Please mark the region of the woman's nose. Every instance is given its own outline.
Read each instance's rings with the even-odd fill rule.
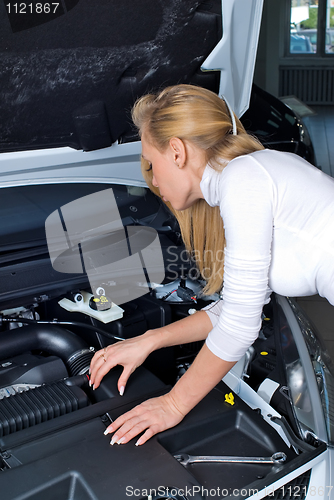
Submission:
[[[158,188],[158,185],[154,176],[152,178],[152,185],[157,188]]]

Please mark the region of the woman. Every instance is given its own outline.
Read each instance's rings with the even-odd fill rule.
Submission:
[[[176,425],[225,375],[256,339],[260,328],[262,309],[272,291],[285,295],[295,296],[319,294],[334,304],[334,180],[296,155],[267,150],[246,132],[225,101],[208,90],[187,85],[180,85],[166,89],[157,95],[143,96],[133,108],[133,120],[140,132],[142,144],[142,171],[148,186],[164,200],[178,218],[186,247],[195,254],[198,267],[207,281],[205,292],[209,294],[223,288],[223,300],[171,325],[148,331],[144,335],[115,344],[95,354],[91,364],[91,382],[97,389],[105,373],[118,364],[125,367],[118,381],[119,393],[123,394],[128,378],[154,349],[207,339],[193,363],[168,394],[145,402],[118,418],[107,428],[106,433],[113,433],[111,443],[126,443],[142,432],[136,444],[141,445],[156,433]]]

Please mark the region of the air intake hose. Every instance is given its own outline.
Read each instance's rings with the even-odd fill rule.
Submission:
[[[10,357],[32,350],[40,350],[56,356],[62,359],[68,370],[71,376],[79,375],[88,371],[94,352],[88,347],[86,343],[75,334],[68,330],[55,325],[42,325],[36,324],[5,331],[0,334],[0,360],[7,359]]]

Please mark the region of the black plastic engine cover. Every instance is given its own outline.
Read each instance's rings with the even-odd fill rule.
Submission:
[[[142,446],[135,447],[135,439],[125,445],[110,446],[110,436],[104,436],[105,427],[110,423],[109,418],[114,419],[144,399],[159,394],[158,385],[153,381],[153,393],[138,397],[129,386],[125,397],[116,396],[110,400],[101,402],[74,413],[1,439],[0,444],[2,449],[13,463],[13,467],[0,473],[1,500],[60,500],[99,500],[122,499],[130,496],[145,500],[150,493],[155,499],[154,492],[173,489],[191,492],[186,498],[203,499],[203,490],[213,488],[232,492],[227,498],[240,498],[232,495],[233,488],[253,487],[260,489],[284,476],[324,450],[320,448],[309,454],[305,452],[298,456],[286,446],[274,429],[266,423],[258,412],[252,410],[234,394],[230,397],[231,390],[222,382],[189,413],[178,426],[154,437]],[[196,464],[186,468],[172,456],[179,453],[222,454],[252,456],[270,455],[277,451],[283,451],[287,456],[287,462],[279,467],[268,464]],[[140,369],[133,381],[133,389],[143,382],[149,390],[151,375]],[[160,499],[180,497],[166,497],[160,495]]]

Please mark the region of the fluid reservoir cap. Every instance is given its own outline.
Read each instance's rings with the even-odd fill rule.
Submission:
[[[96,296],[92,296],[89,301],[89,305],[93,310],[97,310],[102,311],[110,309],[112,305],[112,301],[108,297],[104,295],[101,295],[97,297]]]
[[[82,301],[83,299],[83,297],[81,293],[77,293],[74,297],[74,301],[78,303]]]

